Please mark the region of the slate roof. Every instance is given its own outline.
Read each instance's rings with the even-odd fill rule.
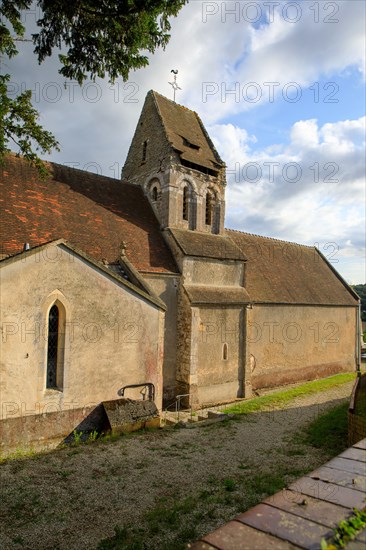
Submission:
[[[25,242],[29,243],[31,247],[62,238],[86,253],[96,260],[106,259],[108,263],[114,263],[118,260],[121,240],[127,244],[126,256],[139,271],[154,272],[177,272],[176,264],[161,234],[159,226],[150,206],[140,187],[91,173],[55,164],[49,164],[52,175],[49,179],[41,180],[36,170],[24,160],[13,155],[8,155],[5,166],[1,168],[0,187],[0,253],[12,255],[21,251]]]
[[[226,230],[226,235],[230,237],[247,257],[245,286],[253,302],[293,304],[356,306],[358,302],[356,295],[341,277],[324,258],[316,248],[231,230]]]
[[[155,100],[166,133],[169,141],[177,152],[179,152],[181,159],[216,171],[221,167],[225,166],[214,146],[200,118],[197,113],[189,109],[170,100],[154,91],[151,91]]]
[[[169,231],[184,254],[190,256],[202,257],[218,259],[233,260],[245,260],[246,256],[243,252],[228,235],[218,235],[188,230],[170,228],[166,231]]]

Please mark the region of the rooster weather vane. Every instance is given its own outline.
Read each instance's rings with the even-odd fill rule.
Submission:
[[[174,78],[173,82],[169,82],[173,89],[173,99],[174,103],[176,99],[176,92],[177,90],[181,90],[183,88],[180,88],[177,82],[177,78],[178,70],[176,70],[172,69],[171,72],[172,73],[174,74]]]

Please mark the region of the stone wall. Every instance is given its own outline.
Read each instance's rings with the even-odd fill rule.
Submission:
[[[1,368],[1,413],[3,419],[78,409],[116,398],[118,389],[125,385],[152,382],[155,387],[157,407],[162,408],[162,373],[164,326],[164,312],[147,299],[62,246],[51,250],[47,247],[41,254],[33,254],[1,267],[1,317],[2,339]],[[46,384],[48,329],[48,316],[50,308],[56,302],[61,305],[64,312],[60,330],[63,339],[62,354],[63,381],[57,384],[57,388],[47,389]],[[140,398],[139,390],[130,390],[126,397]]]
[[[244,277],[244,262],[240,261],[211,259],[212,258],[199,258],[185,257],[183,261],[183,269],[185,284],[191,284],[207,286],[214,286],[221,289],[227,286],[232,287],[240,287]]]
[[[178,296],[180,281],[180,277],[177,275],[153,274],[144,274],[145,279],[158,297],[166,304],[167,310],[165,314],[164,331],[164,340],[163,344],[164,348],[163,371],[163,399],[164,403],[169,403],[174,399],[176,387],[177,335],[177,318]]]
[[[196,343],[197,357],[197,396],[200,404],[210,404],[228,401],[244,396],[245,378],[244,319],[244,311],[242,306],[218,306],[213,305],[197,308],[197,330],[193,339]]]
[[[256,304],[248,312],[247,341],[248,354],[252,372],[252,380],[253,388],[259,388],[275,386],[299,381],[319,378],[342,372],[349,372],[355,370],[355,342],[357,309],[350,307],[341,307],[288,305],[264,305]]]
[[[188,298],[182,285],[181,285],[179,290],[178,299],[177,337],[177,353],[176,376],[176,394],[182,394],[191,393],[191,376],[195,374],[191,370],[195,368],[194,357],[194,353],[192,353],[192,309]]]

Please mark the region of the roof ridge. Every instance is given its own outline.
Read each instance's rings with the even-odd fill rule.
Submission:
[[[197,112],[189,108],[182,104],[175,102],[175,101],[168,98],[162,94],[154,90],[151,90],[152,94],[160,96],[160,97],[176,106],[180,107],[188,111],[194,113],[198,118],[198,116]]]
[[[137,188],[138,186],[130,182],[125,179],[120,179],[111,177],[106,175],[93,172],[85,170],[64,164],[56,162],[43,159],[43,162],[51,169],[54,167],[59,167],[62,169],[76,173],[83,173],[89,176],[94,176],[100,178],[106,179],[111,182],[122,183],[125,185],[129,185]],[[5,155],[11,157],[11,160],[15,161],[20,160],[21,162],[28,163],[29,168],[34,169],[36,175],[36,169],[33,165],[29,163],[25,157],[16,153],[11,151]],[[6,157],[4,167],[6,170]],[[54,175],[51,171],[51,176],[55,176]]]
[[[256,237],[273,241],[275,241],[292,245],[300,247],[312,249],[316,248],[315,246],[307,245],[285,240],[267,236],[242,231],[235,229],[225,228],[225,231],[228,231]]]

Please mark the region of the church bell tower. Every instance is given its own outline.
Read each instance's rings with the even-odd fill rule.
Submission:
[[[150,91],[147,95],[127,157],[122,173],[122,180],[142,187],[152,206],[162,228],[176,228],[215,234],[224,234],[225,188],[226,184],[225,167],[197,113],[168,99],[154,91]]]

